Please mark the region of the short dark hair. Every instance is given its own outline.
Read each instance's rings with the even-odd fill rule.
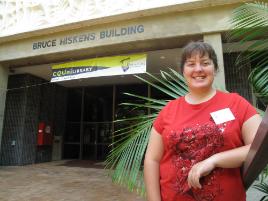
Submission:
[[[183,72],[185,61],[189,58],[194,54],[198,53],[202,57],[206,55],[212,60],[215,68],[215,71],[218,71],[218,64],[217,57],[215,51],[211,45],[205,42],[197,41],[199,42],[191,42],[184,47],[183,50],[181,58],[181,63],[180,68],[182,73]]]

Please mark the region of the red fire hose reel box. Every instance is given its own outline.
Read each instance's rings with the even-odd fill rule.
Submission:
[[[51,127],[50,125],[46,125],[44,122],[40,122],[38,126],[38,130],[37,143],[38,146],[48,145],[52,145],[53,141],[53,136],[51,131]]]

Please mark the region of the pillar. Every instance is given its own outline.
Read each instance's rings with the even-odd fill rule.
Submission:
[[[0,153],[1,151],[1,146],[3,130],[4,114],[5,110],[5,106],[6,94],[8,78],[8,68],[0,64]]]
[[[226,89],[225,80],[224,67],[223,50],[222,45],[221,34],[219,33],[215,33],[211,34],[208,34],[204,35],[204,42],[206,42],[210,44],[214,49],[217,55],[218,63],[219,68],[214,81],[214,86],[221,89]]]

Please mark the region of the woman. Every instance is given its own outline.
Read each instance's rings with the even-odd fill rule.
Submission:
[[[246,197],[240,173],[240,168],[244,161],[249,150],[250,145],[253,139],[261,120],[254,107],[247,102],[244,98],[235,93],[225,93],[217,90],[212,87],[213,80],[218,68],[217,60],[215,52],[209,44],[202,42],[192,42],[184,48],[181,60],[181,69],[185,78],[189,91],[185,96],[169,102],[162,110],[159,114],[153,125],[150,138],[145,157],[144,168],[145,181],[148,201],[245,201]]]

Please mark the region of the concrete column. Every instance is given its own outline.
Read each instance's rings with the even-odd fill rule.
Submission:
[[[3,127],[4,115],[5,107],[6,93],[8,78],[8,68],[0,64],[0,153],[1,151],[1,145],[2,137]]]
[[[221,34],[219,33],[216,33],[212,34],[208,34],[204,35],[204,42],[206,42],[210,44],[214,49],[217,55],[218,60],[219,70],[215,78],[214,82],[214,86],[221,89],[226,89],[225,80],[224,69],[224,65],[223,52],[222,45]]]

